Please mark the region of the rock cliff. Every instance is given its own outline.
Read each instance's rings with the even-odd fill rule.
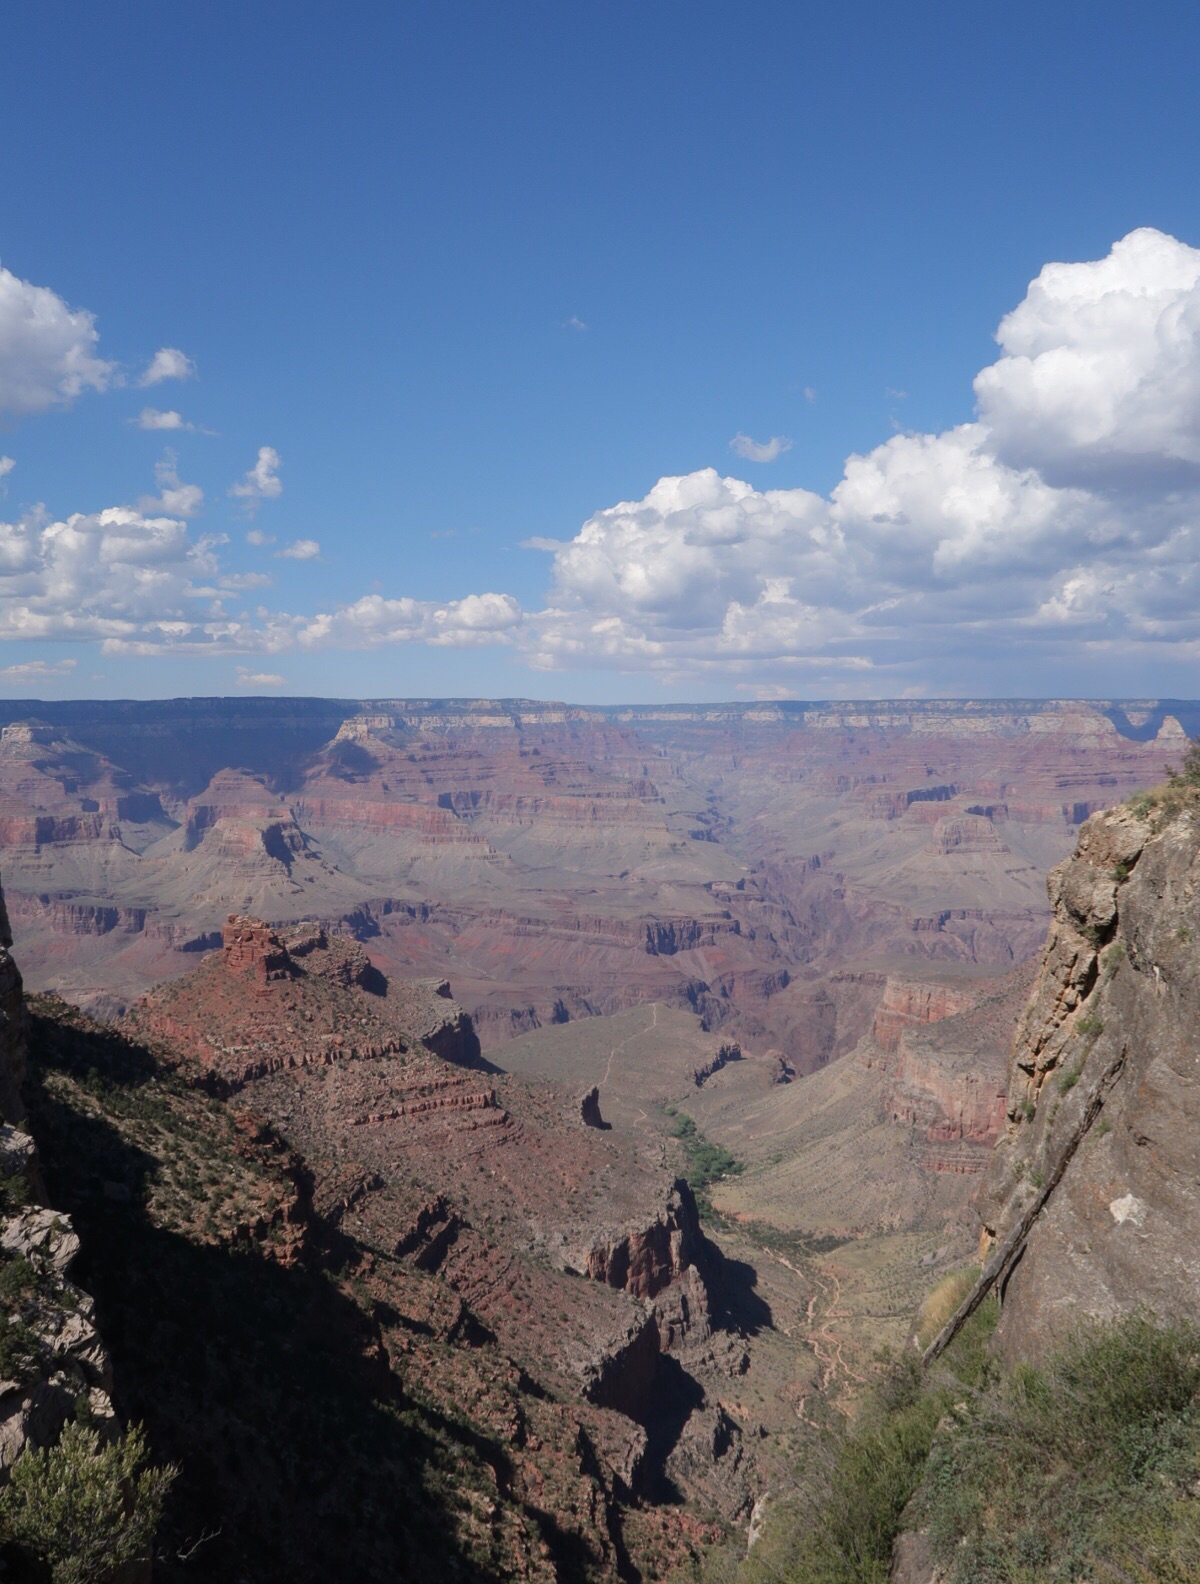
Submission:
[[[1164,798],[1144,797],[1087,821],[1074,855],[1050,873],[1053,919],[1031,1001],[1018,1029],[1009,1077],[1007,1125],[994,1153],[977,1201],[984,1226],[985,1280],[992,1281],[1002,1297],[997,1345],[1008,1359],[1045,1357],[1082,1316],[1109,1319],[1142,1307],[1161,1317],[1194,1317],[1200,1292],[1200,1084],[1200,799],[1185,789],[1168,787]]]
[[[96,1328],[94,1302],[70,1277],[81,1244],[68,1217],[47,1206],[38,1153],[33,1138],[21,1126],[26,1112],[22,1094],[27,1055],[26,1016],[21,977],[10,952],[12,938],[3,897],[0,892],[0,1104],[4,1116],[0,1128],[0,1486],[7,1482],[11,1469],[27,1446],[52,1446],[67,1421],[84,1413],[106,1435],[116,1435],[118,1424],[111,1397],[112,1383],[109,1357]]]

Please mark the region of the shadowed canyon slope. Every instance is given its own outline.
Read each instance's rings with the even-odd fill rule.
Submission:
[[[481,1058],[471,1025],[440,982],[387,982],[355,942],[310,930],[286,937],[236,915],[224,926],[223,946],[190,975],[160,988],[135,1005],[121,1030],[135,1045],[164,1052],[201,1088],[222,1096],[239,1124],[282,1142],[293,1154],[311,1228],[293,1258],[314,1260],[321,1237],[350,1276],[399,1395],[416,1396],[472,1427],[478,1457],[495,1469],[496,1497],[485,1516],[457,1526],[502,1577],[637,1577],[633,1554],[683,1555],[705,1532],[693,1513],[673,1510],[683,1497],[731,1521],[748,1512],[757,1483],[752,1456],[720,1400],[747,1366],[747,1338],[730,1311],[740,1279],[702,1234],[693,1197],[663,1141],[608,1127],[571,1089],[499,1073]],[[234,1237],[263,1237],[252,1226],[234,1230]]]
[[[226,914],[246,911],[280,924],[312,919],[361,941],[385,973],[451,977],[487,1049],[534,1027],[656,1001],[688,1009],[757,1050],[777,1048],[802,1072],[850,1050],[868,1027],[887,970],[930,963],[948,980],[1019,963],[1037,952],[1048,920],[1043,880],[1088,814],[1158,776],[1200,718],[1195,704],[931,703],[587,709],[513,701],[176,700],[163,703],[10,704],[0,712],[0,824],[5,834],[4,877],[30,983],[111,1013],[215,946]]]
[[[2,1222],[5,1309],[56,1327],[3,1384],[0,1486],[25,1440],[51,1446],[80,1395],[94,1418],[143,1420],[155,1455],[180,1467],[158,1540],[156,1578],[589,1580],[659,1578],[748,1513],[763,1480],[760,1426],[740,1408],[757,1335],[775,1345],[751,1272],[725,1259],[702,1231],[678,1144],[605,1121],[594,1094],[495,1071],[444,982],[388,982],[355,942],[310,929],[285,936],[248,917],[231,917],[220,948],[192,972],[143,997],[120,1027],[99,1025],[50,996],[31,1002],[29,1110],[54,1211],[8,1203]],[[5,1176],[37,1168],[29,1139],[6,1128]],[[25,1028],[19,977],[3,953],[8,1030]],[[13,1281],[42,1251],[48,1263],[32,1300]],[[97,1302],[61,1278],[76,1254]],[[693,1049],[715,1064],[725,1047],[700,1034]],[[18,1040],[2,1073],[15,1082],[25,1058]],[[6,1313],[8,1366],[21,1327]],[[96,1339],[95,1312],[112,1357]]]

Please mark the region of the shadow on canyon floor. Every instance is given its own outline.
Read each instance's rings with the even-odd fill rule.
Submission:
[[[769,1303],[757,1292],[758,1272],[753,1265],[718,1250],[720,1261],[714,1280],[714,1325],[752,1337],[772,1327],[773,1319]]]

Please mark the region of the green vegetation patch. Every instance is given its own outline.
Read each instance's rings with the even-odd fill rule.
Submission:
[[[993,1392],[972,1403],[952,1431],[936,1440],[920,1505],[932,1543],[950,1584],[1046,1584],[1107,1577],[1135,1582],[1200,1578],[1200,1505],[1193,1490],[1200,1470],[1200,1329],[1190,1325],[1159,1327],[1146,1316],[1134,1316],[1114,1326],[1087,1325],[1044,1369],[1020,1367]]]
[[[810,1465],[797,1472],[795,1495],[780,1501],[760,1543],[732,1572],[722,1571],[719,1559],[713,1577],[734,1580],[741,1584],[866,1584],[887,1584],[894,1541],[903,1525],[903,1517],[923,1477],[940,1422],[967,1393],[980,1389],[988,1376],[987,1345],[997,1314],[990,1302],[979,1310],[944,1356],[936,1375],[925,1375],[915,1350],[898,1358],[882,1355],[878,1380],[861,1405],[856,1422],[848,1433],[830,1438],[824,1449],[826,1463],[823,1478]]]
[[[56,1446],[44,1450],[26,1446],[0,1499],[0,1530],[10,1563],[41,1565],[53,1584],[98,1584],[113,1579],[126,1564],[149,1561],[151,1545],[167,1492],[176,1475],[176,1469],[148,1467],[145,1438],[137,1425],[117,1441],[103,1444],[97,1431],[77,1422],[66,1427]]]
[[[820,1233],[796,1229],[784,1229],[762,1220],[738,1221],[738,1229],[741,1234],[757,1245],[790,1258],[797,1258],[826,1255],[854,1241],[853,1237],[830,1233]]]
[[[1141,1314],[1107,1325],[1089,1323],[1041,1369],[1024,1366],[1002,1375],[987,1346],[998,1311],[989,1299],[930,1372],[923,1371],[916,1353],[885,1361],[852,1429],[826,1442],[824,1473],[809,1460],[796,1471],[794,1494],[780,1497],[757,1546],[745,1557],[729,1549],[711,1556],[703,1577],[710,1584],[887,1584],[896,1537],[905,1530],[925,1530],[944,1584],[1072,1584],[1111,1578],[1129,1584],[1192,1584],[1200,1575],[1200,1326],[1161,1325]],[[958,1293],[946,1282],[928,1300],[930,1327]]]
[[[1160,829],[1185,809],[1200,806],[1200,737],[1189,740],[1181,765],[1177,767],[1166,766],[1166,782],[1156,787],[1140,791],[1127,800],[1127,806],[1139,817],[1151,820],[1156,829]]]
[[[683,1143],[686,1158],[685,1175],[696,1199],[701,1215],[710,1220],[714,1214],[709,1191],[714,1183],[728,1177],[740,1175],[746,1166],[723,1146],[706,1138],[690,1117],[669,1106],[665,1113],[673,1120],[672,1135]]]

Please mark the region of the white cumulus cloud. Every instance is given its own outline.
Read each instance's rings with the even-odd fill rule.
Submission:
[[[793,442],[788,438],[781,436],[773,436],[765,442],[757,442],[747,435],[739,431],[729,443],[729,449],[741,458],[759,463],[768,463],[774,461],[783,453],[792,448]]]
[[[116,507],[92,514],[76,513],[64,520],[47,521],[37,513],[18,523],[0,523],[0,639],[101,639],[132,635],[148,624],[157,627],[186,619],[193,581],[218,571],[210,542],[190,543],[186,525],[180,520],[144,514],[130,507]]]
[[[195,515],[203,505],[204,493],[200,486],[182,483],[178,473],[176,452],[168,449],[155,467],[155,477],[161,493],[156,497],[143,497],[138,504],[141,511],[152,514],[188,518]]]
[[[193,431],[195,426],[184,420],[179,412],[172,410],[162,410],[146,407],[140,413],[136,419],[129,420],[145,431]]]
[[[597,511],[570,541],[530,541],[553,556],[548,608],[526,620],[520,639],[532,665],[544,668],[609,666],[682,678],[721,674],[750,689],[773,685],[802,668],[880,674],[851,684],[870,694],[931,682],[953,692],[967,674],[1009,684],[1015,656],[1043,693],[1058,690],[1063,661],[1111,668],[1101,686],[1120,692],[1131,656],[1151,665],[1200,645],[1200,251],[1154,230],[1140,230],[1119,241],[1104,260],[1046,266],[997,331],[1002,355],[975,380],[979,416],[939,435],[903,433],[845,463],[843,477],[827,499],[804,490],[763,491],[710,469],[660,481],[642,498]],[[739,435],[748,457],[762,460],[768,446]]]
[[[239,687],[255,687],[278,688],[286,685],[286,678],[278,673],[252,670],[239,665],[236,669],[236,682]]]
[[[72,675],[77,663],[75,659],[66,659],[55,662],[38,660],[16,663],[0,668],[0,679],[17,682],[35,682]]]
[[[312,614],[281,611],[264,605],[232,616],[226,605],[272,583],[265,574],[227,570],[220,562],[228,541],[224,534],[194,537],[182,511],[170,514],[161,509],[174,492],[190,508],[192,487],[179,483],[173,455],[167,454],[157,469],[162,493],[141,508],[121,506],[51,521],[39,508],[18,522],[0,522],[0,640],[98,641],[104,652],[129,655],[270,655],[332,647],[369,649],[409,641],[454,648],[513,642],[523,619],[520,605],[508,594],[482,593],[444,602],[374,594]],[[284,686],[274,673],[247,665],[245,686]]]
[[[1156,230],[1143,227],[1116,243],[1106,258],[1090,263],[1048,264],[1030,286],[1024,300],[1003,319],[996,335],[1004,356],[977,376],[975,387],[981,420],[989,427],[991,449],[1011,465],[1036,467],[1052,483],[1125,486],[1137,492],[1200,480],[1200,252]]]
[[[97,638],[110,653],[258,655],[415,642],[446,647],[506,645],[536,669],[608,668],[768,697],[787,690],[865,695],[977,691],[1126,693],[1150,690],[1138,679],[1156,675],[1155,691],[1195,692],[1192,668],[1200,657],[1200,251],[1150,229],[1130,233],[1099,261],[1046,265],[998,329],[999,356],[975,379],[976,413],[941,434],[900,433],[848,460],[834,490],[762,489],[711,468],[658,480],[644,495],[599,509],[570,537],[526,541],[551,559],[545,606],[530,613],[510,593],[488,592],[439,601],[377,592],[320,610],[237,609],[267,577],[222,568],[223,537],[192,538],[187,522],[204,499],[198,486],[184,484],[169,452],[156,469],[159,493],[130,506],[49,522],[41,512],[0,527],[0,638]],[[229,495],[249,509],[282,493],[279,453],[267,445]],[[289,581],[298,584],[321,551],[317,539],[296,539],[276,552],[298,564]],[[748,460],[771,461],[787,442],[738,436]],[[263,548],[277,541],[252,527],[245,542]],[[257,687],[276,674],[245,666]],[[95,342],[89,316],[73,333]],[[53,384],[47,404],[68,398]]]
[[[158,350],[138,379],[138,385],[143,388],[153,386],[168,380],[185,380],[195,376],[196,370],[194,362],[178,348],[165,347]]]
[[[278,498],[282,493],[283,485],[278,475],[282,463],[278,452],[271,446],[261,446],[258,451],[255,463],[246,473],[242,480],[232,485],[228,492],[230,496],[241,500],[248,511],[253,511],[261,501]]]
[[[0,266],[0,410],[19,417],[65,406],[87,390],[103,391],[114,381],[115,365],[97,357],[98,334],[93,315],[84,309],[72,310],[53,290],[23,281],[7,269]]]

